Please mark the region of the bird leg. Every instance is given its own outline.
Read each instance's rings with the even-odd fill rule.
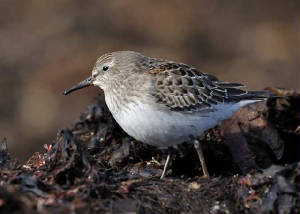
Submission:
[[[171,154],[169,153],[167,157],[166,162],[165,162],[163,171],[161,176],[160,179],[163,179],[165,176],[168,166],[169,162],[170,162],[170,158]]]
[[[203,173],[203,177],[205,178],[209,178],[209,172],[208,172],[204,157],[203,150],[202,151],[202,146],[201,142],[199,142],[196,138],[194,141],[194,146],[198,154],[198,156],[200,160],[202,168]]]

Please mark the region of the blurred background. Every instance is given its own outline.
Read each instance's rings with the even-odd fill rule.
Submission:
[[[35,151],[42,151],[43,144],[52,142],[56,137],[57,130],[61,127],[68,127],[85,110],[85,106],[101,95],[100,90],[94,87],[79,91],[69,96],[63,96],[62,91],[89,76],[94,63],[99,56],[109,51],[126,50],[135,50],[149,56],[184,62],[193,65],[202,71],[216,75],[223,80],[240,82],[248,85],[249,89],[259,90],[267,86],[281,87],[299,90],[299,0],[263,0],[242,1],[238,0],[217,1],[193,0],[185,1],[179,0],[165,1],[115,0],[111,1],[89,0],[54,0],[50,1],[30,0],[25,1],[1,0],[0,13],[0,137],[7,137],[10,154],[24,162]]]

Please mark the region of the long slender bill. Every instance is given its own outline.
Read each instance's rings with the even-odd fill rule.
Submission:
[[[92,77],[88,77],[88,78],[71,87],[71,88],[64,91],[63,94],[66,95],[70,94],[70,93],[79,89],[80,89],[91,86],[92,84],[93,79]]]

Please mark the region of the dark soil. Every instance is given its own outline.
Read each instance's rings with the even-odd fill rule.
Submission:
[[[183,144],[173,151],[172,162],[165,179],[159,179],[166,156],[166,152],[133,140],[123,132],[113,119],[103,102],[99,101],[87,107],[87,109],[74,124],[70,130],[66,128],[59,130],[56,140],[52,144],[44,145],[45,153],[34,153],[25,165],[20,164],[14,159],[9,156],[6,140],[3,140],[0,150],[0,213],[141,213],[277,213],[299,213],[299,206],[300,150],[299,145],[300,139],[300,98],[297,93],[285,91],[277,91],[277,93],[285,93],[283,98],[275,98],[243,108],[233,115],[231,119],[223,122],[217,127],[208,131],[198,138],[203,142],[204,151],[211,177],[210,179],[201,178],[202,173],[198,158],[192,144]]]

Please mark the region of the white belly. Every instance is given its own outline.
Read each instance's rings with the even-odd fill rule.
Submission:
[[[129,103],[125,111],[113,112],[112,113],[115,119],[119,124],[129,135],[142,142],[159,147],[164,148],[181,143],[186,141],[190,141],[192,136],[196,137],[202,134],[206,130],[211,128],[217,125],[219,121],[227,118],[231,116],[233,112],[248,103],[240,104],[222,104],[216,111],[208,113],[189,113],[183,114],[178,112],[164,111],[148,104],[140,103]],[[109,103],[108,106],[110,108]]]

